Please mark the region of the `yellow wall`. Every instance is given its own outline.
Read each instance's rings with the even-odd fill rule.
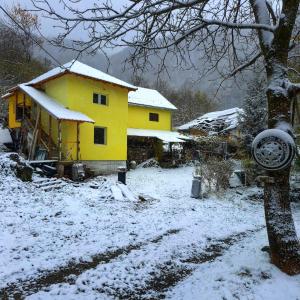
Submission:
[[[53,80],[51,80],[45,83],[43,87],[46,93],[51,97],[55,99],[59,102],[66,107],[69,107],[70,103],[72,100],[68,95],[68,75],[64,75]]]
[[[8,108],[8,127],[11,128],[18,128],[21,126],[21,122],[18,122],[16,119],[16,103],[18,103],[18,106],[23,106],[24,100],[24,94],[20,92],[16,92],[15,94],[8,98],[9,103]],[[26,106],[30,106],[30,100],[25,95],[25,104]]]
[[[127,160],[127,128],[135,128],[163,130],[171,130],[171,112],[166,110],[136,106],[128,106],[128,90],[115,85],[85,78],[71,74],[68,74],[52,80],[44,84],[42,87],[46,93],[68,108],[85,114],[95,121],[95,124],[85,123],[80,123],[80,160]],[[62,121],[62,148],[64,158],[68,160],[76,160],[77,149],[76,142],[76,122],[66,121]],[[94,127],[107,127],[107,143],[103,145],[94,144]],[[9,127],[12,128],[20,127],[20,123],[15,121],[15,105],[16,99],[14,94],[9,100]],[[93,93],[103,94],[107,96],[108,101],[108,105],[93,104]],[[41,115],[42,128],[47,134],[49,131],[49,114],[42,108]],[[52,117],[52,139],[57,145],[58,129],[58,123],[56,119]],[[159,113],[159,122],[149,121],[149,113]],[[23,95],[19,90],[18,95],[18,102],[23,104]]]
[[[152,129],[155,130],[171,130],[171,111],[153,108],[144,107],[140,106],[134,106],[130,105],[128,109],[128,127],[131,128]],[[149,113],[158,113],[159,115],[159,121],[157,122],[153,121],[149,121]]]
[[[16,96],[14,95],[9,98],[9,105],[8,109],[9,113],[8,124],[9,128],[17,128],[21,126],[21,123],[16,121]]]
[[[87,123],[81,123],[80,128],[80,155],[79,159],[84,160],[126,160],[127,156],[127,129],[128,107],[128,90],[124,88],[101,82],[80,77],[72,74],[68,74],[60,78],[55,79],[50,83],[45,84],[45,92],[52,97],[58,100],[70,109],[84,113],[95,121],[95,124]],[[63,153],[67,159],[76,159],[76,122],[62,122],[63,142]],[[106,145],[100,145],[94,144],[94,126],[103,127],[107,127],[107,141]],[[93,93],[97,93],[107,95],[108,102],[107,106],[93,103]],[[46,117],[42,113],[42,121],[47,133],[48,127]],[[57,130],[54,131],[54,141],[57,141]]]

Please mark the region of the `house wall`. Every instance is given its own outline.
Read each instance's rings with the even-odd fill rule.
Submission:
[[[80,155],[79,159],[84,161],[93,160],[126,160],[127,156],[127,130],[128,108],[128,90],[111,84],[104,83],[94,80],[88,79],[71,74],[52,80],[44,86],[46,93],[57,100],[70,109],[84,113],[95,121],[95,124],[85,123],[80,123]],[[63,143],[62,148],[64,156],[69,160],[76,159],[76,122],[64,122],[62,124]],[[107,141],[106,145],[100,145],[94,144],[94,126],[107,127]],[[93,103],[93,93],[97,93],[107,95],[108,99],[108,106]],[[47,118],[42,114],[43,127],[48,129]],[[57,130],[54,131],[54,140],[57,141]]]
[[[69,101],[70,103],[72,98],[68,97],[68,80],[67,75],[65,75],[52,80],[51,80],[47,82],[43,85],[43,88],[47,94],[48,95],[56,100],[66,107],[69,107]]]
[[[167,110],[137,106],[129,105],[128,110],[128,127],[131,128],[152,129],[155,130],[172,130],[171,125],[172,127],[171,120],[171,111]],[[157,122],[153,121],[149,121],[149,113],[158,113],[159,115],[159,121]]]
[[[115,85],[81,77],[73,74],[68,74],[45,83],[40,87],[49,95],[68,108],[85,114],[95,121],[95,124],[85,123],[80,123],[80,154],[79,159],[92,164],[96,161],[108,162],[119,161],[121,166],[127,158],[127,128],[135,128],[161,130],[171,130],[171,111],[159,109],[136,106],[128,106],[128,90]],[[76,141],[77,137],[76,126],[76,122],[68,121],[62,121],[62,148],[63,156],[68,160],[76,160],[77,156],[77,146]],[[103,145],[94,144],[94,127],[107,127],[107,143]],[[9,100],[9,127],[12,128],[20,127],[20,123],[16,121],[15,114],[16,99],[13,95]],[[43,130],[47,133],[49,132],[49,115],[46,110],[41,109],[41,121]],[[93,104],[93,93],[97,93],[106,95],[108,100],[108,105]],[[58,121],[52,116],[52,139],[57,145],[58,133]],[[149,113],[159,113],[159,122],[149,121]],[[19,90],[18,95],[18,102],[23,103],[23,94]],[[115,168],[117,163],[111,163],[103,168]],[[32,103],[32,115],[35,110],[35,106]],[[25,101],[31,103],[28,96]]]
[[[9,98],[8,102],[9,100],[8,110],[9,114],[8,121],[8,127],[11,128],[19,128],[21,125],[21,123],[17,121],[16,120],[16,95],[14,95],[10,97]]]
[[[16,104],[18,103],[19,106],[23,106],[24,100],[24,93],[20,92],[16,92],[15,94],[8,98],[8,127],[11,128],[17,128],[21,127],[21,122],[17,121],[16,118]],[[26,95],[25,98],[25,104],[26,106],[30,106],[31,103],[28,97]]]

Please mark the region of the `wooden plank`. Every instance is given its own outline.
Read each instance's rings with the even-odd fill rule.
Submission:
[[[38,110],[37,114],[36,121],[33,133],[33,142],[30,149],[29,154],[29,160],[35,159],[34,158],[35,150],[38,136],[39,126],[41,110],[39,106],[38,105]]]
[[[59,161],[63,160],[62,159],[62,125],[61,120],[58,120],[58,147],[59,157]]]
[[[58,160],[31,160],[33,161],[29,160],[28,163],[31,164],[45,164],[58,162]]]
[[[38,120],[38,125],[37,140],[37,144],[38,146],[41,142],[42,129],[41,126],[41,111],[42,109],[40,105],[39,107],[39,112],[40,112]]]
[[[77,154],[76,152],[77,156],[77,161],[79,160],[80,154],[80,123],[78,122],[76,123],[77,131]]]
[[[17,122],[17,112],[18,98],[18,92],[16,92],[15,97],[15,122]]]
[[[48,140],[48,156],[51,157],[51,144],[52,128],[52,117],[49,113],[49,125]]]
[[[23,97],[23,110],[22,115],[23,113],[22,120],[23,122],[25,118],[25,114],[26,100],[26,96],[24,92]]]

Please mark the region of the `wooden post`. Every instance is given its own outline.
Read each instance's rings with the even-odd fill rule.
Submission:
[[[78,122],[76,123],[77,127],[77,154],[76,152],[77,156],[77,161],[79,160],[80,154],[80,123]]]
[[[26,96],[24,92],[23,97],[23,117],[22,118],[24,122],[25,119],[25,114],[26,100]]]
[[[58,145],[59,157],[59,161],[63,160],[62,159],[62,127],[61,120],[58,120]]]
[[[48,155],[50,159],[51,156],[51,143],[52,127],[52,117],[49,113],[49,124],[48,139]]]
[[[36,116],[36,121],[33,133],[33,139],[31,147],[29,153],[29,158],[30,160],[34,159],[35,150],[37,141],[38,134],[41,111],[40,107],[38,107],[37,118]]]
[[[15,123],[17,120],[17,112],[18,98],[18,92],[16,92],[15,101]]]
[[[40,144],[41,140],[42,131],[41,122],[41,117],[42,111],[41,111],[42,109],[40,105],[39,107],[39,111],[37,120],[38,124],[37,122],[38,125],[37,130],[37,144]]]

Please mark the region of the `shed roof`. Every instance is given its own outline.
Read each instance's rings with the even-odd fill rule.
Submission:
[[[176,110],[177,108],[155,89],[151,89],[140,87],[138,87],[136,91],[133,91],[129,92],[128,97],[128,101],[129,105],[133,105],[144,106],[160,108],[170,110]]]
[[[187,130],[192,128],[195,129],[201,129],[208,132],[225,132],[232,129],[236,128],[238,124],[238,116],[243,110],[237,107],[233,107],[235,108],[227,109],[222,111],[218,111],[207,113],[187,123],[182,125],[177,128],[179,130]]]
[[[47,112],[57,119],[61,120],[65,120],[81,122],[85,122],[94,123],[94,120],[93,120],[84,114],[80,112],[75,111],[65,108],[65,107],[43,92],[33,87],[25,85],[26,84],[21,84],[20,83],[19,88],[23,91],[29,96],[37,103],[43,107]]]
[[[87,77],[94,79],[103,81],[121,86],[135,91],[136,87],[130,84],[115,77],[105,73],[99,70],[89,66],[76,60],[73,60],[59,67],[57,67],[39,76],[27,83],[29,85],[34,85],[48,80],[63,74],[66,73],[71,73]]]

